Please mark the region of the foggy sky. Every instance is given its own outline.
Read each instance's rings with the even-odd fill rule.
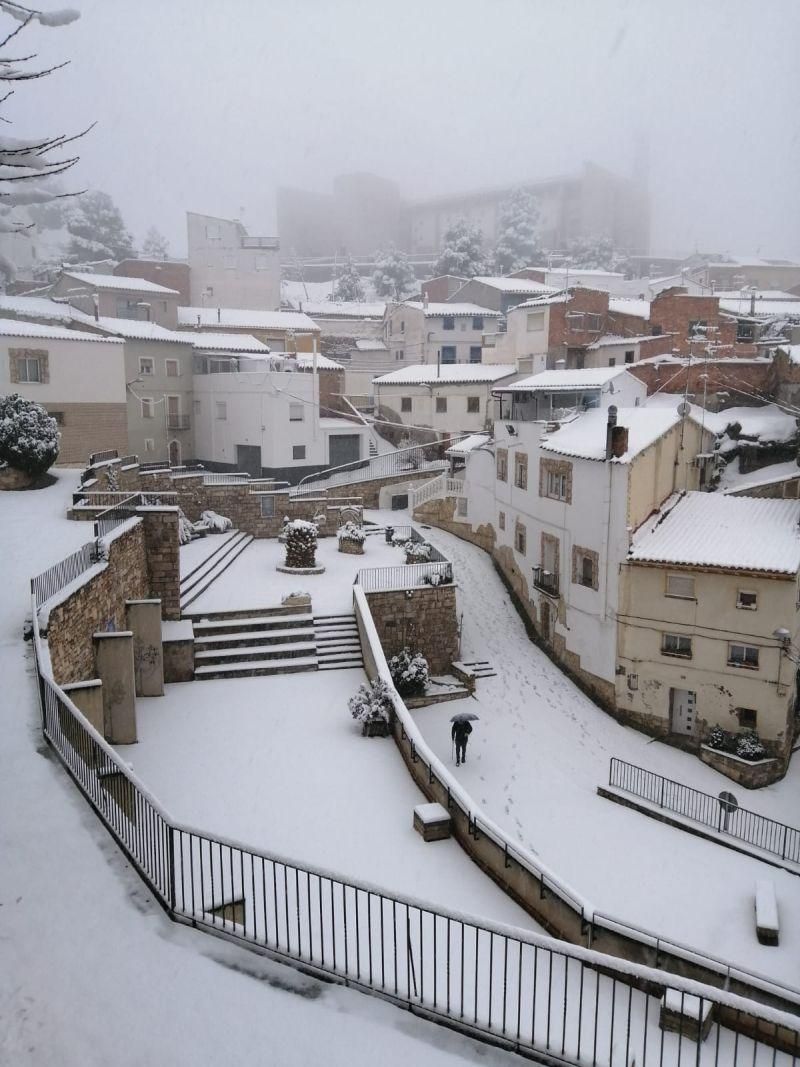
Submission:
[[[81,20],[59,30],[30,27],[17,40],[47,60],[72,59],[66,70],[20,88],[4,109],[15,136],[73,131],[96,119],[98,125],[80,145],[81,161],[69,177],[71,186],[106,189],[116,200],[138,243],[153,224],[171,240],[173,254],[185,254],[185,210],[240,217],[254,234],[274,235],[274,188],[285,183],[325,191],[337,173],[366,170],[395,179],[407,197],[434,195],[573,171],[590,159],[627,175],[633,172],[636,142],[648,143],[652,218],[652,252],[712,249],[800,258],[800,212],[797,193],[800,170],[800,2],[794,0],[396,0],[68,0],[82,11]],[[67,0],[40,0],[43,8],[62,6]]]

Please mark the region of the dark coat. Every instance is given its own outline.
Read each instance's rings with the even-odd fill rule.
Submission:
[[[467,720],[458,720],[452,724],[451,735],[452,739],[458,744],[466,744],[468,738],[472,731],[471,723]]]

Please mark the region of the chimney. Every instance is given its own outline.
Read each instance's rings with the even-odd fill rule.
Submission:
[[[629,431],[627,427],[619,426],[613,426],[611,434],[611,456],[614,458],[621,458],[628,450]]]
[[[606,460],[610,459],[614,453],[612,450],[613,435],[616,428],[617,418],[617,406],[611,405],[608,409],[608,414],[605,456]]]

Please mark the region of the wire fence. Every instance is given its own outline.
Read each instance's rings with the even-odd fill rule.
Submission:
[[[786,860],[800,864],[800,830],[743,808],[721,803],[719,798],[616,758],[610,758],[609,785],[638,797],[664,810],[669,811]]]

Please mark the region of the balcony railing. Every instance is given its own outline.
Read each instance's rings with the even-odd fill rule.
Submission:
[[[177,414],[167,413],[167,428],[171,430],[188,430],[190,427],[190,416],[187,414]]]
[[[534,586],[547,595],[555,597],[559,597],[559,575],[542,567],[533,567],[533,578]]]

